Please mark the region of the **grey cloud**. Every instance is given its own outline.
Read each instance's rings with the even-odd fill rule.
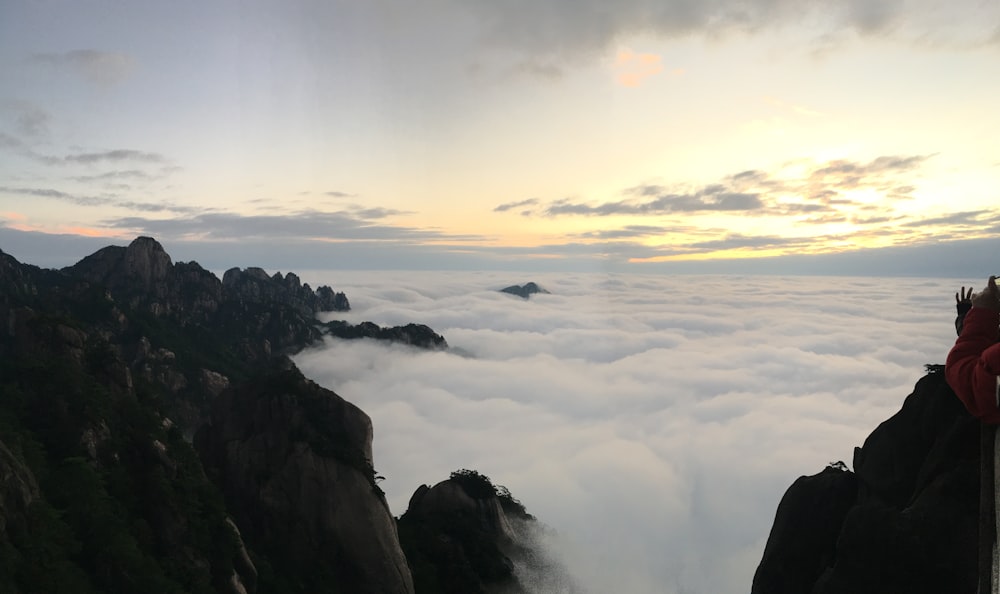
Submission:
[[[687,245],[698,250],[713,251],[746,248],[766,248],[786,247],[799,245],[808,246],[812,243],[812,239],[792,238],[786,238],[775,236],[749,236],[738,234],[730,234],[720,239],[697,242]]]
[[[68,68],[92,83],[104,86],[112,86],[128,78],[136,67],[135,61],[131,56],[121,53],[100,51],[92,49],[82,49],[61,53],[39,53],[31,56],[30,61],[59,68]]]
[[[492,210],[495,212],[505,212],[514,209],[537,205],[540,201],[536,198],[529,198],[529,199],[501,204],[497,206]]]
[[[830,210],[829,205],[814,203],[781,203],[774,208],[778,211],[787,214],[804,213],[824,212]]]
[[[127,149],[118,149],[114,150],[66,155],[63,160],[67,162],[74,163],[90,164],[102,162],[114,162],[131,161],[147,163],[162,163],[167,160],[161,155],[156,153]]]
[[[0,187],[0,193],[22,196],[27,196],[52,199],[84,206],[101,206],[114,203],[114,199],[106,197],[86,196],[68,193],[58,190],[48,188]]]
[[[648,183],[627,188],[621,192],[627,199],[594,204],[567,198],[558,199],[544,204],[536,200],[501,205],[494,210],[505,210],[522,206],[532,206],[525,214],[554,217],[563,216],[660,215],[680,213],[740,212],[756,215],[796,216],[814,213],[830,213],[842,206],[855,206],[856,202],[842,197],[844,190],[872,189],[891,199],[902,200],[911,198],[915,186],[901,182],[900,177],[915,172],[933,155],[881,156],[867,162],[836,160],[812,166],[804,176],[793,178],[782,177],[780,172],[769,173],[761,170],[747,170],[723,177],[720,181],[693,190]]]
[[[7,187],[0,187],[0,193],[25,197],[26,196],[56,200],[81,206],[95,207],[104,206],[110,206],[146,212],[170,212],[179,213],[196,212],[196,208],[163,202],[149,203],[128,200],[124,200],[113,194],[107,194],[99,196],[75,194],[49,188]]]
[[[938,226],[941,225],[963,225],[970,226],[982,224],[984,218],[988,220],[996,221],[998,217],[998,211],[994,210],[978,210],[974,211],[966,211],[938,217],[926,218],[905,222],[903,226],[912,227]],[[992,217],[983,217],[988,214]]]
[[[14,131],[25,138],[39,139],[46,138],[49,134],[49,128],[52,118],[49,112],[31,102],[21,101],[4,102],[8,108],[14,112]]]
[[[571,236],[586,239],[598,239],[603,240],[616,239],[639,238],[662,235],[675,232],[691,231],[690,227],[678,227],[672,228],[659,226],[645,225],[628,225],[618,229],[607,229],[576,233]]]
[[[640,186],[635,193],[644,196],[656,196],[654,200],[641,201],[625,200],[594,205],[572,202],[567,199],[558,200],[550,204],[543,212],[548,216],[567,215],[571,214],[597,216],[706,212],[721,211],[752,211],[761,209],[764,205],[759,195],[751,193],[730,192],[721,186],[710,186],[695,194],[683,194],[657,193],[663,190],[657,186]]]
[[[412,211],[404,211],[395,209],[380,207],[355,207],[350,212],[354,215],[362,219],[371,220],[375,220],[394,216],[412,214]]]
[[[0,147],[9,149],[23,157],[45,165],[55,166],[66,165],[93,165],[107,162],[116,163],[161,164],[161,174],[165,175],[181,169],[179,167],[168,165],[168,159],[159,153],[129,149],[117,149],[102,151],[75,153],[59,156],[45,154],[34,150],[30,144],[15,136],[0,132]]]
[[[852,223],[860,225],[868,225],[881,224],[893,221],[894,220],[898,220],[898,217],[886,216],[875,216],[871,217],[853,217],[850,219]]]
[[[7,134],[3,132],[0,132],[0,146],[8,148],[16,149],[20,149],[25,146],[25,143],[18,138],[14,136]]]
[[[348,198],[355,197],[355,194],[347,193],[339,191],[329,191],[324,193],[326,194],[324,195],[336,198]],[[307,194],[310,192],[304,192],[301,194]]]
[[[161,202],[155,203],[151,203],[123,200],[116,200],[113,204],[114,206],[142,212],[160,212],[183,213],[188,213],[199,212],[199,208]]]
[[[920,167],[934,155],[904,156],[881,156],[867,163],[861,163],[845,160],[835,160],[813,170],[810,176],[810,180],[825,181],[832,178],[838,187],[849,188],[859,187],[863,183],[881,179],[888,175],[911,171]]]
[[[563,68],[551,62],[543,62],[531,60],[525,60],[516,64],[512,69],[512,73],[550,80],[556,80],[562,77],[565,73]]]
[[[11,150],[13,153],[34,161],[48,165],[54,165],[62,163],[61,159],[41,154],[35,151],[24,141],[20,138],[0,131],[0,147]]]
[[[75,176],[69,179],[82,183],[97,182],[109,182],[125,180],[148,181],[156,177],[146,172],[134,169],[128,170],[111,171],[96,175],[82,176]]]
[[[696,35],[716,37],[739,33],[755,33],[790,26],[821,23],[812,42],[818,51],[830,51],[845,40],[858,34],[869,36],[879,35],[915,42],[931,36],[968,46],[968,32],[956,26],[944,27],[939,16],[942,9],[941,4],[930,0],[821,0],[805,3],[794,0],[707,0],[696,2],[685,0],[623,0],[611,6],[604,3],[557,0],[541,3],[524,0],[512,2],[477,1],[456,3],[456,8],[467,10],[488,27],[484,34],[487,44],[529,55],[550,57],[569,62],[580,56],[601,52],[623,37],[639,35],[674,38]],[[959,22],[968,22],[968,14],[985,19],[996,18],[995,9],[981,3],[959,0],[948,5],[946,10]],[[987,43],[994,32],[982,32],[980,43]]]
[[[483,240],[483,236],[469,235],[453,235],[429,229],[373,224],[351,211],[325,212],[308,210],[295,213],[272,215],[246,215],[222,212],[205,212],[183,217],[160,219],[140,217],[125,217],[106,220],[104,224],[110,228],[136,230],[143,234],[173,238],[191,237],[212,240],[249,239],[302,239],[340,241],[347,240],[401,242],[430,241],[434,240],[471,241]]]

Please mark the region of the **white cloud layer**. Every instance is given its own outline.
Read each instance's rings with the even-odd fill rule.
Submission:
[[[557,530],[558,552],[590,592],[738,594],[748,591],[781,494],[799,475],[816,473],[833,460],[851,461],[853,450],[882,421],[897,411],[928,363],[942,362],[953,340],[954,280],[916,279],[586,275],[547,275],[324,272],[302,277],[346,291],[354,309],[345,318],[382,324],[426,323],[446,337],[452,352],[426,352],[371,342],[333,341],[295,357],[305,374],[363,408],[373,418],[375,463],[394,514],[402,514],[413,491],[422,483],[434,483],[458,468],[473,468],[507,486],[539,519]],[[525,300],[496,292],[502,286],[534,280],[553,293]]]

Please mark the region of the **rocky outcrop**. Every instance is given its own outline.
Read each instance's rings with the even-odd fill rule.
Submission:
[[[966,412],[946,382],[939,367],[934,367],[920,380],[897,414],[881,424],[854,453],[854,472],[833,465],[817,475],[799,478],[787,491],[779,504],[775,521],[753,583],[753,594],[856,594],[896,592],[976,594],[979,448],[979,423]]]
[[[215,401],[210,424],[199,431],[196,441],[206,467],[223,489],[228,505],[247,537],[269,556],[297,572],[309,592],[401,593],[414,592],[409,570],[399,545],[394,521],[375,479],[371,459],[372,425],[363,411],[306,379],[286,360],[281,368],[221,394]]]
[[[475,471],[463,469],[452,473],[450,478],[433,486],[423,485],[412,494],[406,513],[398,519],[401,543],[410,563],[417,592],[439,592],[452,594],[554,592],[570,594],[580,591],[564,566],[549,555],[542,544],[542,535],[545,530],[503,486],[494,486],[488,477]]]
[[[233,268],[226,271],[223,277],[222,284],[228,294],[227,297],[238,302],[268,305],[278,303],[294,309],[302,316],[310,317],[319,312],[328,311],[347,311],[351,308],[345,293],[335,293],[329,286],[321,286],[314,292],[308,283],[303,284],[295,273],[283,275],[279,271],[270,277],[261,268],[252,267],[244,270]]]
[[[432,350],[444,349],[448,347],[445,338],[424,324],[409,324],[402,326],[382,327],[370,322],[363,322],[359,324],[353,325],[343,321],[331,321],[323,324],[323,328],[328,335],[344,339],[351,339],[368,338],[399,343]]]
[[[8,530],[21,531],[27,529],[29,505],[41,495],[34,475],[27,466],[12,453],[4,443],[0,440],[0,541],[7,539]]]
[[[68,276],[104,287],[109,290],[108,298],[125,303],[131,308],[147,312],[155,316],[174,314],[183,322],[202,321],[217,311],[222,298],[221,284],[215,276],[195,263],[173,263],[170,257],[156,240],[148,237],[139,237],[126,247],[108,246],[61,271]]]
[[[518,296],[524,299],[528,299],[533,294],[549,294],[549,291],[542,288],[533,282],[529,282],[523,285],[514,285],[506,287],[500,290],[502,292]]]
[[[259,592],[413,592],[412,579],[372,466],[370,419],[355,407],[304,379],[281,353],[294,351],[323,336],[316,312],[349,308],[346,297],[325,286],[314,291],[292,274],[267,275],[258,269],[229,271],[225,283],[195,263],[174,263],[155,239],[139,238],[126,247],[108,247],[61,271],[37,269],[0,252],[0,422],[4,431],[0,454],[0,592],[171,592],[244,594]],[[417,326],[399,329],[393,338],[416,344],[438,335]],[[199,434],[197,454],[189,439],[206,419],[212,426]]]

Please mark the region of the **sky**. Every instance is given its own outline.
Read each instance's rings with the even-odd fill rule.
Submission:
[[[66,266],[95,248],[147,234],[213,269],[241,265],[299,268],[517,270],[656,272],[679,271],[916,275],[989,274],[998,243],[1000,48],[1000,5],[990,0],[622,0],[612,4],[588,0],[234,1],[11,0],[0,4],[0,246],[27,263]]]
[[[533,279],[552,293],[523,300],[496,290],[527,279],[500,272],[349,272],[303,274],[310,283],[327,283],[349,295],[353,311],[325,316],[389,325],[424,322],[446,337],[450,350],[433,352],[373,341],[329,340],[294,357],[304,374],[362,408],[373,418],[374,464],[394,516],[404,513],[410,496],[422,484],[434,484],[461,468],[475,469],[507,488],[551,531],[549,554],[563,562],[584,592],[635,594],[744,594],[748,591],[782,495],[798,476],[816,474],[832,462],[853,463],[853,452],[878,425],[898,411],[929,363],[942,363],[954,340],[954,281],[950,279],[798,276],[656,275],[585,273],[539,273]]]

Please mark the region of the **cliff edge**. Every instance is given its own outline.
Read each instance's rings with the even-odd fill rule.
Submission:
[[[888,593],[929,594],[975,594],[977,587],[977,545],[979,470],[979,422],[968,414],[945,381],[941,366],[929,366],[929,373],[918,382],[899,412],[878,426],[855,452],[852,472],[840,464],[831,465],[818,474],[797,479],[782,497],[761,561],[753,580],[752,594],[884,594]]]

